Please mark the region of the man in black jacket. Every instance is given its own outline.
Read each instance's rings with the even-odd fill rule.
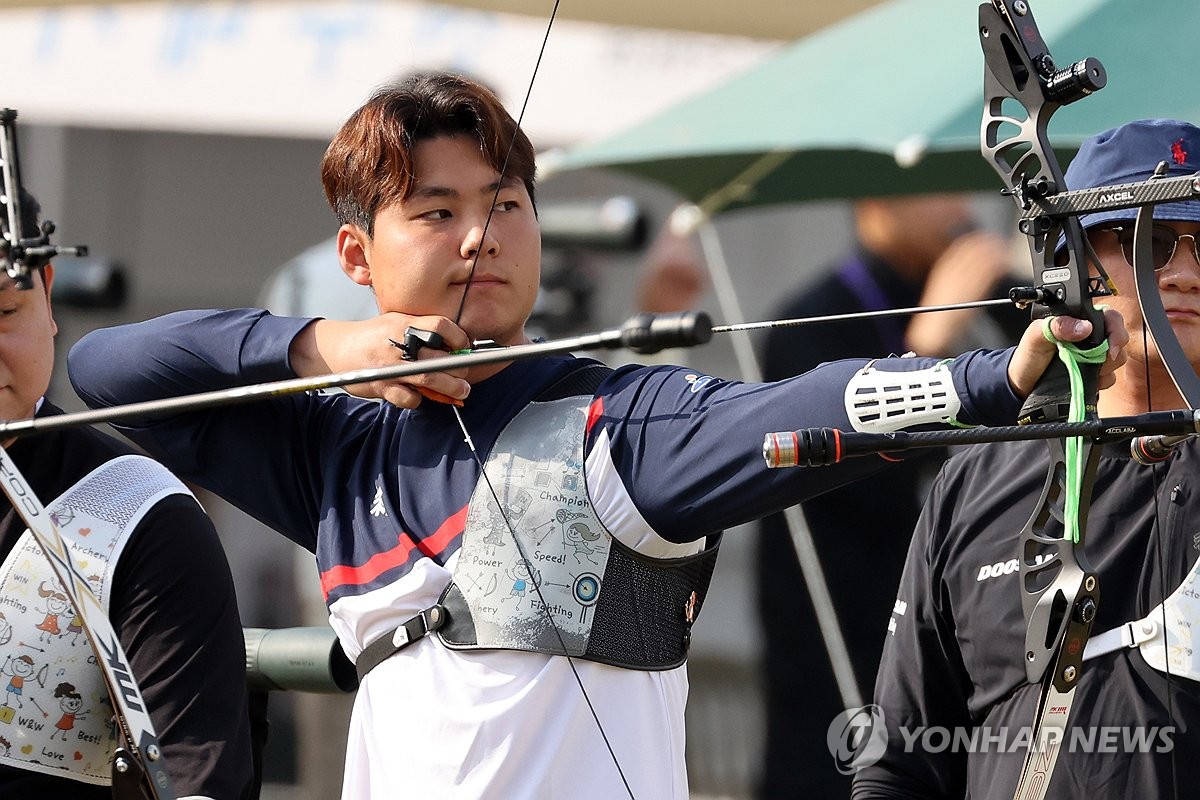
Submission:
[[[1046,446],[1038,441],[977,446],[947,462],[935,483],[910,548],[874,693],[889,737],[879,762],[864,766],[855,777],[853,798],[1013,798],[1026,752],[1040,687],[1027,682],[1017,537],[1037,503],[1047,472]],[[1093,492],[1084,554],[1100,575],[1101,598],[1061,749],[1046,797],[1096,800],[1136,797],[1171,797],[1200,780],[1200,743],[1188,730],[1200,713],[1200,661],[1193,661],[1190,647],[1162,639],[1161,624],[1188,631],[1199,621],[1183,600],[1197,592],[1197,528],[1200,524],[1200,446],[1191,439],[1158,468],[1132,461],[1127,443],[1103,446]],[[1122,312],[1131,334],[1127,364],[1112,387],[1101,392],[1098,411],[1102,417],[1186,407],[1153,344],[1143,337],[1143,319],[1133,291],[1132,240],[1135,209],[1088,214],[1080,220],[1099,260],[1121,292],[1105,301]],[[1200,171],[1200,129],[1181,121],[1135,121],[1087,140],[1065,175],[1068,187],[1077,189],[1145,180],[1162,160],[1174,176]],[[1158,288],[1171,324],[1194,369],[1200,362],[1200,200],[1156,206],[1153,251]],[[1051,523],[1049,534],[1061,536],[1061,526]],[[1164,616],[1161,602],[1175,593]]]

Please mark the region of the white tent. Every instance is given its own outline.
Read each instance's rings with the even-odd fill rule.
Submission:
[[[449,68],[472,74],[493,86],[514,111],[523,100],[546,28],[547,19],[428,3],[343,0],[248,2],[219,1],[194,4],[149,2],[103,5],[30,7],[0,10],[0,25],[6,44],[0,56],[0,104],[19,109],[25,120],[40,124],[326,138],[380,84],[414,69]],[[539,147],[562,146],[614,131],[747,68],[778,47],[780,43],[742,37],[637,28],[561,19],[555,21],[524,124]]]

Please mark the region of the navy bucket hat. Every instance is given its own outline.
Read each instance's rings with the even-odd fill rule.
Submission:
[[[1165,119],[1136,120],[1086,139],[1065,173],[1066,187],[1072,190],[1143,181],[1148,178],[1159,163],[1165,161],[1169,167],[1167,178],[1200,173],[1200,128],[1186,122]],[[1189,200],[1167,204],[1160,204],[1154,207],[1154,219],[1200,222],[1200,200]],[[1132,221],[1136,218],[1137,208],[1112,210],[1080,216],[1080,222],[1085,230],[1100,224],[1116,221]]]

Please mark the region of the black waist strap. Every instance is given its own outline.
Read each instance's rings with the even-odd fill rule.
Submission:
[[[360,682],[372,669],[404,648],[428,634],[439,629],[445,622],[447,616],[443,605],[437,604],[421,612],[398,627],[391,636],[386,634],[373,642],[362,651],[354,664]]]

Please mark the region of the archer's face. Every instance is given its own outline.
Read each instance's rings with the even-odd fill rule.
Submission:
[[[18,419],[32,416],[37,400],[44,395],[49,385],[54,359],[54,337],[57,331],[50,307],[49,287],[53,279],[53,268],[48,266],[46,270],[46,284],[35,274],[33,288],[19,291],[5,273],[0,272],[0,419]]]
[[[1194,368],[1200,369],[1200,264],[1196,258],[1192,239],[1184,238],[1178,242],[1170,261],[1156,273],[1157,283],[1164,308],[1174,331]],[[1148,358],[1150,371],[1161,371],[1161,362],[1152,337],[1147,334],[1147,345],[1143,345],[1144,322],[1136,297],[1133,269],[1125,258],[1116,233],[1099,227],[1089,232],[1088,236],[1101,262],[1118,288],[1119,296],[1103,298],[1099,301],[1116,308],[1123,316],[1131,338],[1128,347],[1129,361],[1122,371],[1123,376],[1135,371],[1144,376]],[[1161,221],[1162,225],[1182,234],[1200,235],[1200,223]],[[1133,225],[1131,220],[1127,225],[1131,230]]]
[[[459,325],[475,339],[494,339],[502,345],[525,342],[524,326],[536,300],[540,271],[540,231],[528,193],[520,179],[506,178],[496,195],[499,174],[481,156],[477,142],[467,137],[443,136],[421,142],[414,147],[415,183],[411,195],[378,211],[371,238],[353,226],[344,226],[338,237],[343,267],[355,281],[373,286],[380,311],[455,318],[474,260],[478,259]],[[482,230],[494,205],[486,236]],[[365,268],[354,269],[356,259]]]

